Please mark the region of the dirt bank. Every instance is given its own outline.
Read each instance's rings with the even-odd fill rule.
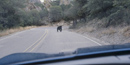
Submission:
[[[87,26],[83,26],[85,27],[82,27],[78,29],[70,29],[70,31],[76,32],[81,34],[85,36],[89,36],[93,38],[97,38],[96,39],[108,44],[121,44],[130,43],[130,26],[120,27],[116,27],[102,28],[93,27]]]

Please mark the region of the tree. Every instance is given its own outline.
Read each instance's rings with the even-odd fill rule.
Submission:
[[[0,5],[0,30],[1,30],[14,27],[23,26],[39,25],[42,25],[42,23],[41,23],[43,18],[48,16],[48,12],[47,11],[44,7],[43,4],[39,3],[37,3],[33,4],[37,7],[40,7],[41,9],[40,11],[36,11],[36,9],[35,9],[28,11],[25,9],[29,5],[28,0],[1,0]]]
[[[59,6],[60,2],[60,0],[54,0],[56,1],[52,1],[51,4],[53,6]]]
[[[62,18],[62,10],[60,6],[52,6],[50,9],[50,13],[49,11],[50,16],[49,16],[52,22],[57,22],[61,20]]]

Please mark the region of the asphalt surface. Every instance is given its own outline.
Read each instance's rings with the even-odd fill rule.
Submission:
[[[39,28],[34,28],[32,29],[19,32],[3,37],[0,38],[0,58],[1,58],[8,55],[15,53],[43,53],[52,54],[64,52],[72,52],[79,48],[88,47],[99,46],[103,45],[93,40],[88,37],[86,37],[76,33],[68,31],[67,28],[68,27],[63,27],[63,31],[61,32],[57,32],[56,27],[41,27]]]

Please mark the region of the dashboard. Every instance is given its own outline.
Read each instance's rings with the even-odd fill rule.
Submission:
[[[89,53],[79,54],[67,56],[53,58],[43,59],[36,60],[23,62],[12,64],[15,65],[20,65],[25,64],[38,65],[36,64],[45,65],[130,65],[130,48],[125,48],[127,49],[121,49],[111,50],[105,51],[95,52]]]

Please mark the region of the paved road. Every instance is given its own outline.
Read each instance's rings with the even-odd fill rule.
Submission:
[[[0,58],[1,58],[10,54],[15,53],[45,53],[52,54],[62,52],[68,52],[76,50],[78,48],[86,47],[97,46],[101,46],[101,44],[96,42],[91,39],[87,37],[85,37],[76,33],[70,32],[66,30],[63,30],[63,32],[57,32],[56,27],[42,27],[40,28],[35,28],[28,30],[27,30],[20,32],[15,33],[5,37],[0,38]],[[67,28],[62,27],[65,29]]]

